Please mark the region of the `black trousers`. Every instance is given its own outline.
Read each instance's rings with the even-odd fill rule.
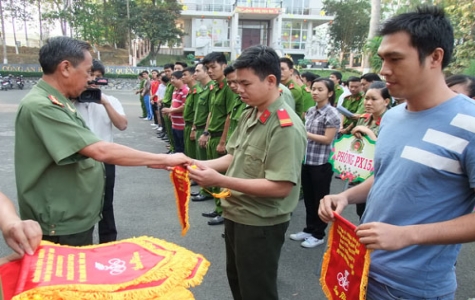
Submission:
[[[86,231],[74,234],[57,236],[53,236],[43,235],[42,240],[50,241],[50,242],[62,245],[73,246],[85,246],[92,245],[93,243],[93,233],[94,227],[92,227],[92,228]]]
[[[157,115],[158,113],[158,104],[155,102],[153,102],[151,106],[152,107],[152,111],[154,122],[154,124],[158,125],[159,124]]]
[[[283,243],[285,239],[285,233],[290,222],[286,222],[271,226],[251,226],[238,223],[225,219],[224,223],[225,229],[226,259],[226,269],[228,280],[233,296],[234,300],[278,300],[277,283],[278,264]]]
[[[316,239],[323,239],[325,235],[325,230],[327,226],[327,223],[323,222],[318,215],[319,203],[322,198],[330,193],[330,186],[333,174],[332,168],[330,162],[319,166],[306,165],[302,165],[301,178],[304,196],[304,201],[306,209],[306,226],[303,231],[307,233],[311,233]]]
[[[104,163],[105,167],[106,175],[104,202],[102,213],[102,220],[98,223],[99,239],[99,243],[105,243],[117,240],[117,232],[113,208],[113,202],[115,179],[115,165]]]

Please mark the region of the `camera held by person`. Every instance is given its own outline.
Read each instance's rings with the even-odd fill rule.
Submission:
[[[92,87],[87,89],[79,96],[78,101],[83,103],[87,102],[91,102],[98,103],[101,101],[101,90],[98,88]],[[108,85],[108,79],[106,78],[96,78],[95,80],[88,82],[89,85],[94,86],[103,86]]]

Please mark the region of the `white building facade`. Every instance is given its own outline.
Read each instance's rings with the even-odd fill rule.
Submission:
[[[245,49],[253,45],[261,44],[273,47],[281,55],[290,55],[295,58],[307,58],[317,61],[326,59],[326,55],[327,35],[322,36],[320,26],[333,20],[333,16],[326,16],[322,8],[322,0],[182,0],[183,9],[179,25],[187,35],[183,39],[183,49],[185,53],[193,53],[198,59],[213,51],[228,52],[233,60]],[[319,47],[323,49],[313,49]]]

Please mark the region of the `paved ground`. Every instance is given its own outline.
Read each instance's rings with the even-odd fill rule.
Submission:
[[[225,256],[224,241],[221,236],[223,226],[211,227],[206,224],[207,219],[202,217],[200,213],[213,210],[213,202],[190,203],[190,219],[191,227],[186,237],[181,237],[179,224],[176,217],[176,209],[167,171],[149,169],[141,167],[117,167],[115,206],[119,238],[147,235],[167,240],[204,255],[212,263],[209,270],[201,285],[192,289],[197,300],[223,300],[232,299],[225,274]],[[320,246],[314,249],[305,249],[300,247],[299,243],[287,239],[282,251],[278,283],[281,300],[294,299],[308,300],[313,299],[324,299],[316,274],[319,273],[324,246]],[[16,202],[16,195],[13,162],[14,120],[17,104],[27,91],[10,90],[0,92],[0,190]],[[128,91],[108,92],[122,101],[129,120],[129,128],[125,131],[116,133],[115,138],[116,142],[142,150],[157,153],[166,152],[165,143],[156,138],[149,122],[138,119],[140,109],[137,97]],[[457,273],[459,285],[456,299],[466,299],[475,296],[475,244],[464,245],[457,265]],[[303,201],[300,201],[289,227],[288,234],[299,231],[303,228],[305,217]],[[345,211],[344,215],[353,222],[358,222],[352,206]],[[331,192],[340,192],[343,187],[342,181],[334,179]],[[0,256],[6,255],[11,251],[1,240],[0,245]]]

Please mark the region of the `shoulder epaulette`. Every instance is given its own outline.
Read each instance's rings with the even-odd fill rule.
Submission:
[[[59,107],[64,107],[64,104],[59,101],[55,96],[51,95],[48,96],[48,97],[53,104],[56,105],[61,106]]]
[[[277,110],[277,116],[279,120],[281,127],[285,127],[292,126],[293,124],[293,123],[287,112],[284,108],[281,108]]]

